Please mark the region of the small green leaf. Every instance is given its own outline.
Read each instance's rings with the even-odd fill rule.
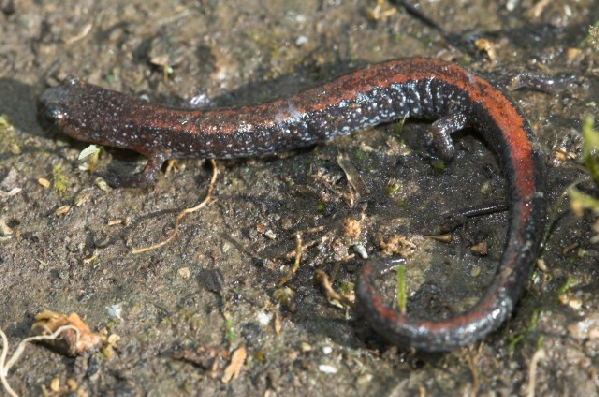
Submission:
[[[407,302],[406,290],[405,279],[405,266],[400,265],[396,267],[396,277],[397,287],[396,285],[397,293],[397,303],[399,310],[402,314],[406,312]]]
[[[583,210],[588,209],[592,211],[597,215],[599,215],[599,200],[580,192],[575,189],[571,189],[569,192],[570,200],[570,206],[573,213],[578,217],[582,217]]]
[[[59,163],[53,168],[52,173],[52,178],[55,191],[59,193],[60,194],[64,193],[67,189],[67,182],[65,176],[60,172],[61,164]]]
[[[594,120],[593,116],[587,116],[584,121],[584,131],[583,157],[586,168],[597,185],[599,185],[599,132],[593,130]]]
[[[81,151],[78,157],[79,161],[83,160],[90,156],[95,156],[96,160],[98,158],[97,157],[101,151],[101,147],[94,145],[90,145]]]

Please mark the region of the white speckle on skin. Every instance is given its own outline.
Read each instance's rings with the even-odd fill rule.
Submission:
[[[356,102],[360,103],[364,102],[368,102],[368,96],[360,92],[356,94]]]

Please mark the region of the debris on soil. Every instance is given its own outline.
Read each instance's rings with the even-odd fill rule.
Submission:
[[[35,332],[32,328],[32,334],[39,332],[38,334],[22,340],[18,345],[10,359],[6,361],[8,355],[9,347],[7,338],[4,332],[0,328],[0,338],[2,342],[2,349],[0,352],[0,382],[8,394],[12,397],[18,397],[18,395],[8,382],[7,378],[9,370],[14,366],[24,351],[26,344],[31,341],[62,342],[67,340],[71,341],[71,346],[75,346],[79,348],[81,352],[89,352],[85,348],[91,349],[92,345],[91,341],[97,338],[99,345],[100,340],[97,336],[89,332],[89,328],[81,320],[77,314],[73,313],[68,317],[62,314],[50,311],[46,311],[35,316],[38,322],[31,327],[37,330]],[[110,344],[116,343],[116,339]],[[53,346],[59,346],[59,344],[53,344]],[[85,339],[81,337],[85,334]],[[83,343],[84,339],[88,343]],[[64,341],[60,339],[64,337]]]
[[[17,182],[18,176],[16,171],[13,167],[9,172],[0,182],[0,197],[3,196],[7,197],[15,195],[21,192],[23,190],[17,186]]]
[[[12,229],[8,226],[4,220],[0,218],[0,238],[13,236],[14,233]]]
[[[599,315],[595,314],[587,317],[576,323],[571,324],[567,326],[570,336],[575,339],[580,340],[599,339]]]
[[[295,248],[295,257],[293,266],[289,273],[278,281],[278,286],[282,286],[290,280],[299,267],[300,265],[302,250],[302,239],[299,233],[294,236]]]
[[[296,294],[294,290],[287,286],[282,287],[277,289],[273,294],[273,299],[285,307],[292,312],[296,310]]]
[[[200,345],[195,351],[187,349],[180,352],[176,352],[173,356],[174,359],[189,363],[199,368],[206,370],[206,375],[211,378],[215,378],[217,376],[219,360],[219,354],[216,348]]]
[[[340,294],[336,292],[333,288],[329,279],[325,272],[320,269],[317,269],[314,276],[315,280],[320,283],[328,302],[336,307],[343,308],[352,308],[355,300],[355,294]]]
[[[201,345],[194,351],[189,349],[185,349],[172,355],[174,359],[189,363],[198,368],[205,370],[205,375],[213,379],[217,379],[219,372],[219,363],[221,359],[227,359],[228,351],[223,351],[219,352],[216,348]],[[221,383],[228,383],[235,379],[239,374],[247,357],[247,352],[245,348],[241,347],[232,352],[230,364],[224,370],[221,379]]]
[[[167,244],[177,236],[178,232],[179,223],[187,214],[192,213],[208,205],[211,201],[211,195],[214,189],[216,180],[218,175],[218,168],[215,160],[211,159],[210,162],[212,169],[212,175],[205,197],[201,203],[193,207],[186,208],[177,215],[173,232],[165,239],[158,243],[151,246],[132,250],[132,254],[137,254],[158,249]]]
[[[245,361],[247,356],[247,352],[245,348],[240,347],[233,353],[230,365],[225,368],[224,373],[221,379],[221,382],[228,383],[233,380],[238,376]]]
[[[409,241],[405,236],[399,235],[395,235],[385,240],[381,236],[379,239],[379,246],[383,255],[390,255],[395,254],[399,255],[404,258],[409,258],[413,255],[417,248],[416,245]]]
[[[77,314],[73,312],[68,317],[64,314],[52,311],[45,311],[35,316],[36,322],[32,325],[30,335],[32,337],[52,335],[61,327],[67,325],[73,326],[59,333],[57,338],[45,340],[43,343],[49,346],[57,352],[71,356],[75,356],[80,354],[96,352],[102,345],[102,340],[99,335],[92,333],[89,328]]]
[[[496,61],[497,59],[497,54],[496,47],[495,43],[490,40],[486,38],[482,38],[475,40],[474,44],[478,50],[484,52],[491,61]]]
[[[362,220],[356,220],[352,218],[347,218],[344,220],[342,232],[344,236],[354,238],[352,239],[357,239],[361,236],[362,230]]]

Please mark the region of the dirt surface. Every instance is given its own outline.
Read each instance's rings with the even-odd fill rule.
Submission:
[[[119,336],[113,349],[71,359],[38,345],[28,347],[7,378],[19,395],[168,395],[291,396],[320,395],[525,395],[532,389],[539,395],[598,395],[599,247],[591,242],[593,216],[576,219],[560,196],[574,180],[586,175],[574,160],[581,155],[583,117],[593,113],[598,119],[599,55],[593,45],[583,45],[590,26],[599,20],[597,1],[535,1],[433,0],[417,2],[420,9],[459,40],[453,48],[439,33],[390,3],[361,0],[243,1],[22,1],[11,11],[11,1],[2,1],[0,20],[0,114],[5,115],[0,132],[0,219],[6,226],[0,236],[0,326],[13,346],[27,336],[35,314],[45,310],[78,313],[93,331]],[[351,309],[330,303],[313,276],[318,268],[334,279],[336,291],[350,290],[362,263],[354,248],[361,245],[372,258],[380,255],[380,243],[403,235],[415,248],[405,267],[411,310],[421,310],[431,317],[450,315],[472,305],[493,279],[508,225],[505,212],[479,218],[456,230],[450,244],[431,239],[443,214],[471,205],[506,202],[505,183],[492,152],[473,131],[456,136],[457,160],[440,166],[421,138],[429,123],[407,121],[400,133],[393,123],[307,150],[261,159],[218,163],[219,175],[210,205],[184,219],[177,239],[160,249],[135,255],[131,251],[161,241],[171,232],[177,212],[203,199],[211,173],[202,159],[179,161],[150,188],[102,190],[77,158],[84,145],[38,125],[35,102],[43,91],[71,73],[98,85],[176,105],[208,98],[213,106],[270,100],[376,61],[409,57],[429,57],[453,60],[478,73],[530,72],[575,75],[575,83],[560,92],[516,91],[511,94],[528,119],[541,144],[547,168],[548,201],[558,214],[542,254],[543,264],[535,272],[511,319],[484,340],[447,354],[424,355],[385,344]],[[98,160],[98,169],[127,173],[144,163],[136,154],[109,149]],[[277,285],[293,264],[294,236],[300,232],[305,246],[299,269],[283,289]],[[248,356],[236,379],[224,383],[221,378],[235,350],[244,347]],[[489,247],[486,256],[471,248],[483,243]],[[206,363],[211,351],[219,358],[214,365]],[[486,38],[488,51],[473,43]],[[347,174],[355,178],[355,187],[348,183]]]

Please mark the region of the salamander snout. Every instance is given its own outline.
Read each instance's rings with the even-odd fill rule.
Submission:
[[[44,91],[39,101],[39,108],[40,116],[55,122],[65,117],[67,113],[68,104],[72,95],[68,90],[60,87],[56,88],[51,88]]]
[[[64,102],[65,96],[64,89],[58,88],[51,88],[44,91],[38,102],[38,119],[41,125],[47,128],[51,128],[52,125],[58,125],[68,116],[68,107]]]
[[[42,104],[41,113],[40,115],[45,118],[52,121],[58,121],[58,120],[63,118],[65,114],[64,110],[62,109],[60,105],[54,104]]]

